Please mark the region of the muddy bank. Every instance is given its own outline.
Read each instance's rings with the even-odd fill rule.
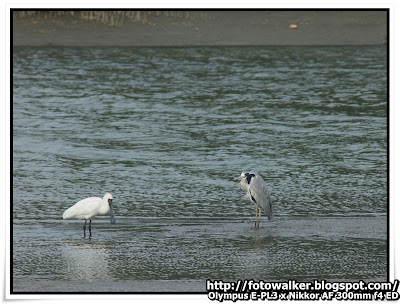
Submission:
[[[13,16],[12,40],[13,46],[199,46],[284,45],[373,45],[386,43],[387,35],[387,11],[171,11],[105,11],[39,11],[14,11]]]

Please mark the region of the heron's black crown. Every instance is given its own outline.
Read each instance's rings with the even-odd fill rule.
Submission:
[[[250,184],[251,178],[256,176],[253,174],[248,173],[244,173],[244,174],[246,177],[247,183]]]

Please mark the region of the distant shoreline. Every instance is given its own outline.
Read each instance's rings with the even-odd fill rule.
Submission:
[[[89,47],[132,46],[150,47],[181,46],[303,46],[316,45],[320,46],[339,45],[379,45],[386,44],[387,36],[387,10],[335,11],[268,11],[263,11],[110,11],[40,11],[13,11],[12,42],[13,47],[24,46],[66,46]]]

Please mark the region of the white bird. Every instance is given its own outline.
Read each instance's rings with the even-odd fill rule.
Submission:
[[[269,191],[266,184],[262,178],[258,173],[254,171],[248,172],[242,172],[240,176],[234,179],[236,180],[240,180],[240,188],[246,191],[246,195],[255,205],[255,229],[258,229],[260,221],[261,215],[261,208],[265,211],[269,220],[273,219],[273,212],[272,203]]]
[[[91,238],[91,222],[94,217],[98,215],[106,215],[109,211],[111,215],[110,220],[112,224],[116,223],[112,207],[112,201],[113,197],[110,193],[106,193],[103,198],[96,197],[92,197],[81,200],[71,207],[66,210],[63,214],[63,219],[78,219],[85,220],[85,223],[83,227],[84,233],[84,239],[86,236],[86,228],[87,220],[90,220],[89,225],[89,238]]]

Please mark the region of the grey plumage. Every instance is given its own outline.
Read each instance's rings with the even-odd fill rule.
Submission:
[[[272,203],[269,191],[267,185],[261,176],[255,171],[248,172],[242,172],[241,175],[236,179],[240,181],[240,188],[246,191],[246,196],[255,204],[256,208],[256,215],[255,228],[258,228],[260,220],[261,214],[261,208],[265,211],[268,218],[270,221],[273,217],[273,210]]]

